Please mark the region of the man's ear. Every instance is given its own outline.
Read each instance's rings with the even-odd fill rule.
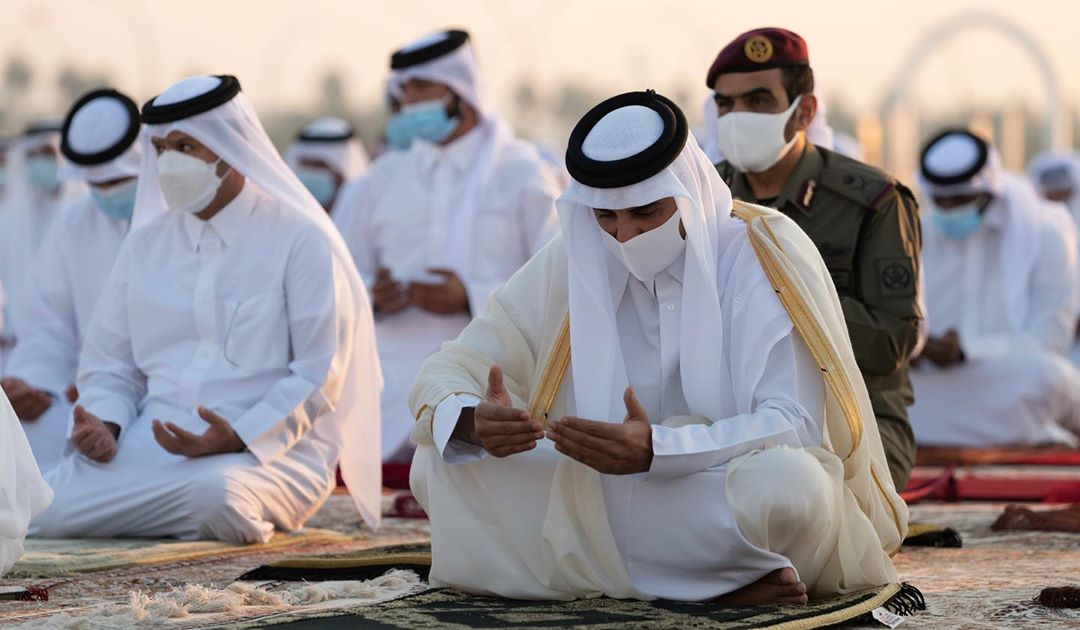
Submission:
[[[816,114],[817,106],[817,102],[816,95],[809,93],[803,95],[796,109],[795,115],[796,131],[804,131],[810,126]]]

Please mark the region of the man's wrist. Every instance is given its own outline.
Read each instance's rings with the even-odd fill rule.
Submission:
[[[103,421],[104,426],[108,429],[115,439],[119,439],[118,438],[121,428],[118,424],[110,421]]]
[[[481,445],[475,430],[475,407],[464,407],[459,416],[458,421],[451,434],[451,440],[460,441],[475,446],[481,446]]]

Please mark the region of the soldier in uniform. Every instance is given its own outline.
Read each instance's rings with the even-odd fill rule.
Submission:
[[[906,408],[914,402],[907,362],[918,342],[922,314],[918,300],[921,236],[917,204],[909,189],[882,171],[808,142],[805,131],[815,116],[814,82],[805,41],[795,33],[774,27],[745,32],[723,48],[707,73],[707,86],[713,90],[718,110],[718,141],[724,160],[716,167],[736,198],[776,208],[794,220],[816,244],[830,272],[841,301],[854,351],[870,394],[893,480],[898,489],[905,488],[915,456],[915,443]]]

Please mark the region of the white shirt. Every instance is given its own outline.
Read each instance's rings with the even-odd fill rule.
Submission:
[[[1038,256],[1031,273],[1027,293],[1030,300],[1022,331],[1014,331],[1007,320],[1007,296],[1002,273],[1003,238],[1006,221],[1005,199],[997,198],[985,211],[983,223],[975,233],[963,240],[948,240],[932,222],[926,221],[923,257],[926,282],[926,300],[931,334],[940,335],[951,329],[957,330],[965,354],[972,358],[997,355],[1007,351],[1040,348],[1062,355],[1072,346],[1076,319],[1074,293],[1077,280],[1071,272],[1070,254],[1063,239],[1050,221],[1040,221]]]
[[[654,278],[653,292],[633,276],[629,278],[615,314],[628,380],[653,424],[653,462],[646,479],[675,477],[711,468],[757,448],[780,445],[795,447],[820,446],[821,440],[820,420],[824,406],[824,388],[819,369],[803,344],[796,341],[791,331],[773,346],[755,393],[762,404],[752,412],[707,423],[691,423],[679,368],[680,318],[684,255]],[[447,463],[462,463],[486,456],[482,448],[450,438],[462,410],[480,403],[475,396],[457,395],[439,404],[433,418],[433,435],[436,447]],[[609,506],[620,512],[625,506]]]
[[[314,226],[291,215],[247,181],[242,193],[208,222],[183,212],[169,212],[131,234],[123,245],[86,336],[79,372],[80,403],[99,418],[117,423],[122,429],[116,464],[157,462],[173,457],[154,443],[150,420],[171,421],[192,432],[204,433],[207,424],[196,415],[202,404],[227,419],[248,448],[264,465],[316,438],[312,426],[340,395],[341,367],[336,362],[339,324],[335,302],[334,266],[327,238]],[[315,446],[324,466],[334,465],[338,443],[328,440]]]
[[[49,246],[38,253],[28,271],[29,286],[35,290],[24,292],[20,303],[14,305],[17,319],[27,322],[5,368],[6,375],[20,378],[35,387],[47,390],[59,397],[75,380],[79,349],[89,321],[127,231],[129,222],[113,219],[99,210],[91,197],[87,195],[63,207],[44,240]]]
[[[452,203],[464,195],[471,167],[481,148],[481,137],[477,128],[445,147],[417,141],[411,150],[390,152],[379,158],[366,175],[350,185],[333,212],[362,276],[370,287],[380,266],[388,268],[395,279],[406,284],[410,281],[441,282],[427,273],[428,268],[441,267],[453,269],[465,284],[472,315],[482,313],[488,297],[559,230],[553,202],[559,193],[552,174],[530,145],[514,140],[500,150],[471,225],[462,225],[454,216],[460,210]],[[470,321],[469,314],[435,315],[412,307],[385,317],[376,313],[376,332],[385,383],[382,399],[384,457],[390,457],[405,444],[413,422],[406,399],[423,360],[438,350],[442,343],[456,337]],[[470,261],[449,260],[449,239],[469,229],[475,233]]]

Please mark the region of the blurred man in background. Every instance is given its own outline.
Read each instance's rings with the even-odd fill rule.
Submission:
[[[60,161],[61,120],[43,119],[32,124],[13,144],[7,153],[5,199],[0,217],[0,281],[6,293],[7,314],[4,333],[9,347],[17,342],[19,323],[17,314],[11,308],[22,299],[20,295],[27,283],[30,269],[52,221],[67,202],[86,193],[82,182],[73,181],[65,182],[59,177]]]
[[[87,93],[74,104],[63,125],[61,179],[88,183],[90,191],[61,208],[44,238],[45,245],[27,268],[27,286],[13,307],[17,320],[29,323],[23,327],[21,338],[8,360],[0,383],[23,424],[39,466],[46,471],[58,462],[65,447],[73,403],[77,395],[74,386],[80,347],[99,297],[131,222],[142,153],[137,143],[141,126],[137,107],[131,99],[115,90],[103,89]]]
[[[1074,227],[1080,228],[1080,153],[1060,151],[1046,151],[1036,156],[1030,163],[1027,170],[1028,176],[1038,192],[1049,202],[1063,205],[1067,210],[1070,220]],[[1070,361],[1080,366],[1080,321],[1077,323],[1077,335],[1069,354]],[[1078,237],[1078,248],[1080,248],[1080,237]]]
[[[1080,301],[1075,243],[1068,224],[1063,227],[1059,208],[1048,208],[1025,178],[1004,171],[997,150],[980,137],[962,128],[942,132],[927,144],[920,159],[921,187],[932,204],[924,219],[927,310],[931,334],[912,374],[917,399],[910,413],[918,441],[927,445],[981,447],[1056,443],[1076,446],[1080,441],[1080,377],[1064,356],[1072,345]]]
[[[485,100],[468,34],[462,31],[440,31],[400,49],[391,56],[390,91],[401,105],[396,121],[410,141],[407,148],[384,153],[338,203],[343,217],[338,223],[361,272],[372,289],[381,362],[386,381],[382,404],[384,460],[408,462],[413,451],[408,439],[414,421],[407,404],[408,392],[422,361],[460,333],[472,316],[481,312],[490,294],[546,243],[557,230],[554,203],[558,190],[553,175],[532,146],[515,138]]]
[[[368,168],[368,156],[349,122],[336,118],[328,117],[313,121],[301,129],[292,145],[287,149],[284,155],[286,161],[301,181],[329,214],[343,186],[362,174]]]

